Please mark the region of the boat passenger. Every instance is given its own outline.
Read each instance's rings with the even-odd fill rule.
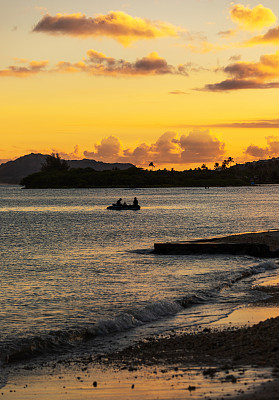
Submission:
[[[117,206],[121,206],[122,205],[121,200],[122,202],[122,198],[119,198],[119,200],[117,200],[116,204]]]
[[[138,206],[138,199],[135,197],[133,201],[133,206]]]

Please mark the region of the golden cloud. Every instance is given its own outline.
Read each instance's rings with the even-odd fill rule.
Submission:
[[[153,52],[148,55],[133,62],[126,61],[122,59],[118,60],[112,57],[108,57],[104,54],[91,49],[87,53],[87,58],[75,63],[64,61],[59,61],[55,67],[46,69],[48,65],[48,61],[34,61],[28,62],[24,60],[24,62],[28,66],[10,66],[8,69],[0,70],[0,76],[19,76],[24,77],[41,72],[72,73],[83,72],[97,76],[124,76],[128,77],[137,76],[146,76],[170,74],[188,76],[189,71],[198,71],[197,67],[190,63],[182,64],[176,65],[178,66],[169,65],[165,59],[161,57],[155,52]]]
[[[268,27],[276,23],[277,18],[273,12],[269,8],[265,8],[264,6],[260,4],[255,7],[251,9],[240,4],[236,4],[231,6],[230,12],[231,20],[237,24],[242,30],[246,30],[250,31],[261,30],[266,27]]]
[[[51,153],[57,154],[58,152],[62,159],[71,160],[79,160],[83,158],[83,156],[80,152],[79,146],[77,145],[74,146],[74,151],[69,153],[64,152],[62,151],[57,150],[59,149],[53,148],[51,149]],[[48,153],[48,151],[45,152]]]
[[[34,28],[32,32],[44,32],[56,35],[68,35],[82,37],[109,37],[114,39],[123,45],[128,45],[135,41],[145,39],[152,39],[164,37],[177,37],[183,30],[183,29],[161,21],[153,21],[132,16],[120,11],[112,11],[106,15],[97,15],[93,17],[86,17],[86,15],[80,13],[74,14],[58,14],[54,16],[47,14],[42,18]]]
[[[105,56],[105,54],[97,52],[94,50],[88,50],[87,53],[88,58],[82,62],[76,63],[61,62],[56,65],[56,70],[60,72],[76,72],[81,71],[86,72],[92,75],[115,76],[137,76],[158,75],[171,74],[188,76],[188,72],[192,67],[188,64],[181,64],[177,66],[169,65],[165,59],[161,57],[155,51],[145,57],[137,59],[135,62],[129,62],[122,59],[118,60],[114,58]]]
[[[207,130],[197,130],[197,129],[187,135],[183,135],[179,138],[175,132],[166,132],[158,138],[156,142],[150,145],[143,143],[132,149],[128,148],[124,149],[119,139],[115,136],[111,136],[102,140],[100,144],[95,144],[93,151],[84,151],[84,156],[104,161],[119,162],[129,162],[141,166],[147,166],[151,160],[157,164],[181,164],[205,162],[214,162],[217,160],[221,160],[225,152],[225,144],[220,141]]]
[[[279,43],[279,26],[275,27],[275,28],[268,30],[266,34],[253,37],[253,38],[248,41],[243,44],[247,46],[265,45],[278,45]]]
[[[244,89],[262,89],[279,88],[279,83],[277,80],[279,79],[279,50],[274,54],[260,56],[260,62],[251,63],[253,62],[239,62],[229,65],[222,70],[231,76],[231,78],[216,84],[209,84],[204,87],[203,90],[210,91],[224,91]]]
[[[24,60],[21,60],[28,66],[10,66],[6,69],[2,70],[0,70],[0,76],[5,77],[24,77],[32,75],[37,74],[44,71],[47,66],[49,62],[47,61],[32,61],[28,62]]]

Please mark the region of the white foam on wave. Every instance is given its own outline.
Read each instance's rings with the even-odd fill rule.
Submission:
[[[175,315],[182,310],[182,306],[176,302],[166,301],[157,301],[142,308],[138,309],[128,312],[122,314],[112,319],[100,320],[94,330],[98,334],[104,333],[106,334],[115,332],[119,332],[143,325],[143,324],[154,321],[167,316]]]
[[[270,261],[265,261],[260,263],[256,265],[251,267],[250,270],[251,270],[251,274],[257,274],[262,273],[268,270],[270,270],[277,269],[279,266],[279,264],[276,262],[272,260],[268,260]]]
[[[24,360],[43,353],[47,353],[64,348],[66,350],[68,346],[72,346],[80,342],[100,336],[121,332],[144,325],[146,323],[158,320],[167,316],[173,316],[183,309],[177,302],[167,301],[158,301],[141,308],[122,313],[111,319],[100,319],[97,323],[85,328],[75,329],[64,331],[53,332],[43,336],[33,337],[20,341],[4,351],[0,351],[2,360],[5,362]]]

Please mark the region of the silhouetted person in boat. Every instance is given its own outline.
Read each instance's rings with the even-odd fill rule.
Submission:
[[[138,206],[138,201],[136,197],[135,197],[133,201],[133,206]]]
[[[116,204],[117,206],[121,206],[122,205],[121,200],[122,202],[122,198],[119,198],[119,200],[117,200]]]

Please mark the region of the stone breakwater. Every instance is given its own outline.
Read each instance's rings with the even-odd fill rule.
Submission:
[[[279,256],[279,230],[269,230],[271,231],[249,232],[242,233],[219,237],[214,237],[185,241],[159,243],[154,243],[154,253],[157,254],[183,255],[192,254],[222,254],[243,255],[247,255],[270,258]]]

